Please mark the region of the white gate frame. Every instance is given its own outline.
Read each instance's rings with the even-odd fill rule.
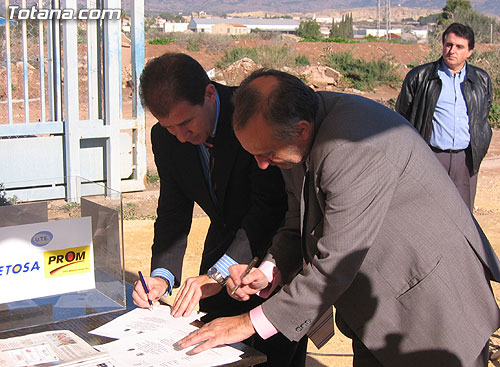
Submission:
[[[103,193],[115,199],[123,191],[137,191],[145,189],[146,169],[145,120],[144,111],[139,101],[139,77],[144,66],[144,7],[143,0],[132,0],[132,37],[133,119],[123,119],[121,112],[121,90],[122,86],[121,59],[121,19],[104,20],[102,28],[103,38],[103,100],[104,105],[102,118],[99,117],[99,70],[98,50],[100,46],[97,41],[98,26],[96,21],[87,21],[88,120],[80,120],[79,113],[78,65],[77,20],[62,20],[62,32],[64,83],[64,96],[61,96],[59,21],[47,21],[47,44],[49,121],[45,121],[44,67],[43,32],[39,33],[40,45],[40,55],[41,117],[40,122],[29,122],[28,73],[26,22],[22,20],[23,32],[23,59],[25,92],[24,97],[25,123],[13,123],[12,112],[12,87],[10,75],[10,54],[9,21],[6,21],[6,47],[8,106],[8,124],[0,124],[0,155],[5,159],[9,149],[2,150],[2,143],[5,147],[8,140],[1,137],[21,137],[28,136],[32,139],[44,139],[41,134],[63,135],[64,191],[47,177],[26,177],[31,182],[26,189],[22,183],[10,183],[8,175],[9,169],[2,170],[2,161],[0,166],[0,182],[5,184],[7,195],[15,195],[22,201],[53,199],[63,197],[72,202],[79,202],[81,196]],[[82,160],[82,144],[90,139],[105,139],[103,150],[105,164],[104,182],[107,189],[105,193],[101,186],[84,183],[80,180],[82,164],[90,163]],[[120,134],[122,130],[130,130],[132,137],[132,176],[125,179],[120,178]],[[120,0],[104,0],[103,9],[121,9]],[[77,0],[62,0],[62,8],[77,10]],[[88,8],[95,8],[95,0],[88,0]],[[52,0],[52,6],[59,7],[58,0]],[[5,0],[6,10],[9,5],[9,0]],[[47,185],[51,185],[56,189],[52,190]],[[64,121],[62,114],[64,104]],[[39,0],[40,7],[43,0]],[[43,29],[41,22],[39,29]],[[20,161],[24,158],[19,156]]]

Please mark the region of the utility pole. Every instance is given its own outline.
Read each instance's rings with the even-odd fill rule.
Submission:
[[[390,0],[386,0],[386,38],[389,39],[390,39]]]
[[[380,6],[381,0],[377,0],[377,38],[380,38]]]

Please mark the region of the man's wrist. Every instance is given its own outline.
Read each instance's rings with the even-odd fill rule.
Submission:
[[[162,280],[165,284],[165,289],[162,293],[162,294],[166,294],[170,289],[170,285],[169,281],[165,278],[161,276],[155,276],[155,278]]]
[[[211,279],[215,280],[221,287],[225,287],[227,278],[215,267],[211,267],[208,271],[206,275]]]
[[[163,268],[155,268],[151,273],[151,277],[159,277],[163,279],[167,282],[167,289],[166,293],[163,294],[163,296],[167,296],[171,295],[172,291],[173,286],[174,288],[175,282],[175,278],[173,274],[168,270]]]

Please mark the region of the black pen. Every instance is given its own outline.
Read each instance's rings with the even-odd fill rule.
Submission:
[[[254,257],[250,263],[248,265],[245,271],[242,275],[240,279],[242,281],[249,273],[256,264],[258,261],[258,257]],[[237,290],[238,288],[239,290],[240,285],[238,285],[232,290],[231,295],[234,295]]]
[[[141,271],[138,271],[139,276],[144,290],[147,296],[149,295],[149,290],[142,274]],[[153,305],[152,301],[151,301],[148,296],[148,302],[151,307],[153,307]]]

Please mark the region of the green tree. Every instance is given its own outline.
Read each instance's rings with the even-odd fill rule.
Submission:
[[[353,31],[353,19],[352,14],[344,15],[343,14],[342,19],[339,23],[332,22],[332,27],[330,31],[329,38],[341,38],[346,40],[354,38]]]
[[[310,21],[302,21],[299,26],[296,33],[299,37],[310,40],[318,40],[322,39],[322,35],[320,31],[320,26],[317,22],[313,20],[308,20]]]
[[[453,14],[459,9],[465,10],[466,11],[470,11],[473,9],[469,0],[447,0],[446,4],[443,8],[443,13],[442,11],[441,17],[439,21],[441,24],[445,20],[453,18]]]

